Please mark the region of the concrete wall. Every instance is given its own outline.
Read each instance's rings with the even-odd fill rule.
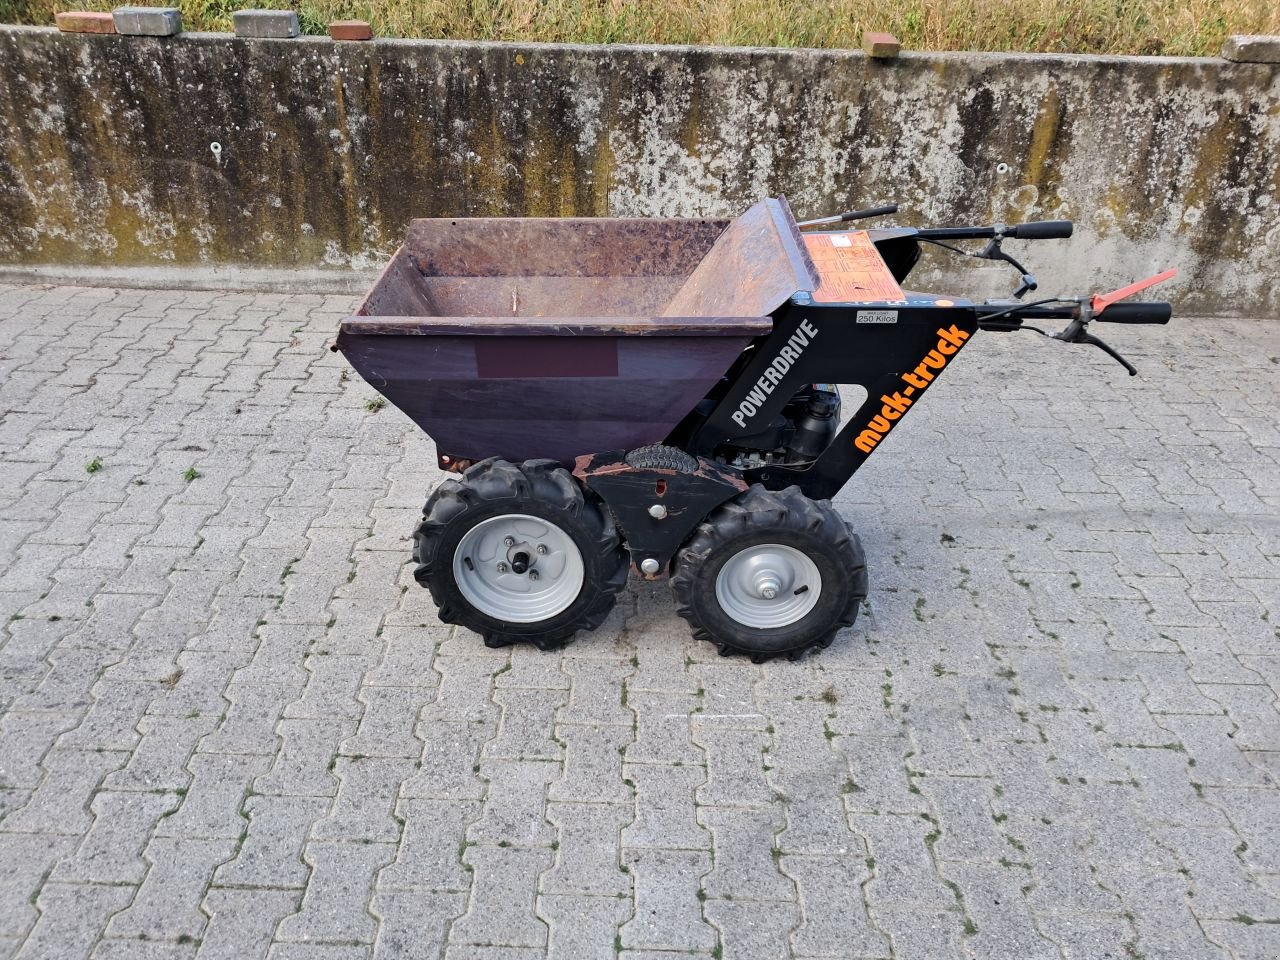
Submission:
[[[1183,276],[1165,290],[1185,313],[1280,315],[1280,68],[1203,59],[914,54],[884,63],[846,52],[469,44],[399,41],[335,44],[323,38],[257,42],[197,33],[170,40],[61,34],[51,29],[0,27],[0,264],[69,267],[239,265],[256,268],[331,269],[339,276],[376,267],[392,252],[409,217],[468,215],[719,215],[737,212],[764,195],[786,193],[800,216],[894,200],[904,205],[898,223],[938,224],[1069,217],[1080,225],[1073,241],[1011,245],[1051,292],[1085,292],[1177,265]],[[933,255],[915,285],[986,295],[1011,289],[1013,272],[971,260],[954,265]]]

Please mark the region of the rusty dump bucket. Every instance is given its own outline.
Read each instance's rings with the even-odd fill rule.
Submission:
[[[691,219],[428,219],[412,221],[405,241],[353,317],[343,322],[336,344],[359,374],[435,440],[439,454],[452,460],[552,458],[570,465],[578,455],[629,449],[660,441],[707,394],[751,340],[772,330],[771,313],[797,291],[814,289],[813,273],[784,199],[763,201],[733,222]]]

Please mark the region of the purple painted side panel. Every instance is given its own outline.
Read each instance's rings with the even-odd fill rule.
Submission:
[[[553,337],[543,342],[555,345],[556,357],[547,364],[530,355],[527,376],[482,380],[476,353],[477,342],[491,338],[343,333],[340,348],[359,374],[433,438],[440,452],[472,460],[496,455],[511,460],[546,457],[571,465],[577,456],[607,450],[623,450],[661,441],[723,375],[752,338],[748,336]],[[565,371],[597,369],[603,345],[610,344],[616,357],[617,376],[564,376]]]

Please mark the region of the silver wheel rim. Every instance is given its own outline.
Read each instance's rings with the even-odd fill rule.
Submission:
[[[463,597],[480,612],[494,619],[511,623],[532,623],[549,619],[563,612],[578,598],[584,582],[584,566],[580,551],[571,537],[559,526],[543,518],[521,514],[506,514],[482,521],[462,536],[453,556],[453,576]]]
[[[760,544],[745,549],[732,556],[719,571],[716,581],[716,598],[721,608],[731,619],[750,628],[771,629],[786,627],[799,621],[815,607],[821,594],[821,577],[817,567],[809,557],[795,548],[779,544]]]

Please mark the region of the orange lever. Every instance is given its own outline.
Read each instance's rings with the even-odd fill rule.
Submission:
[[[1105,294],[1094,295],[1091,300],[1091,305],[1095,316],[1101,313],[1111,305],[1134,295],[1148,288],[1171,278],[1177,274],[1176,268],[1172,268],[1161,273]]]

